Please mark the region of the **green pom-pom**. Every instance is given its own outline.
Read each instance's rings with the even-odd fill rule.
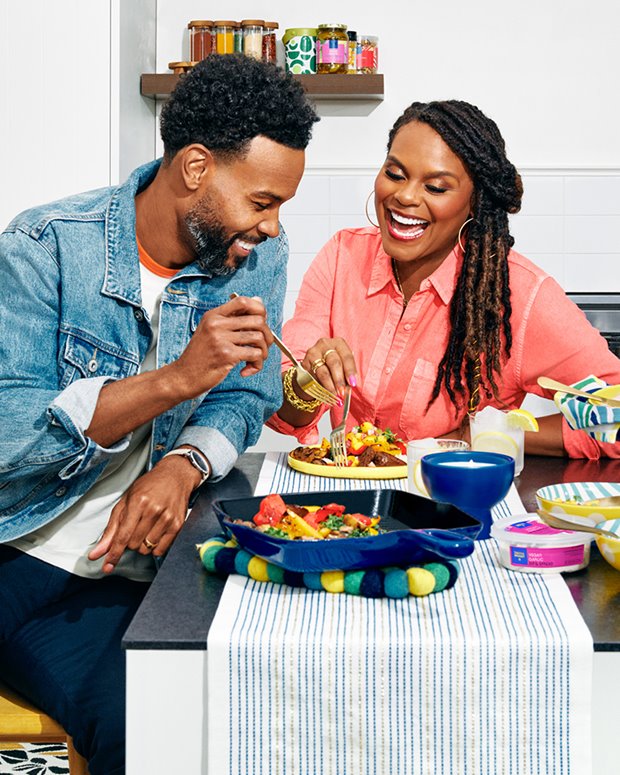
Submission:
[[[423,566],[424,568],[432,573],[436,580],[434,592],[439,592],[445,589],[450,580],[450,572],[444,563],[428,563]]]
[[[358,571],[352,571],[345,573],[344,584],[344,591],[349,594],[356,595],[360,595],[360,590],[364,575],[364,571],[360,570]]]
[[[216,573],[215,560],[216,555],[220,552],[224,545],[215,543],[207,548],[201,554],[202,563],[207,570],[212,573]]]
[[[407,573],[402,569],[391,569],[385,574],[384,587],[386,596],[392,598],[403,598],[409,596],[409,587]]]
[[[235,568],[236,572],[240,575],[249,576],[248,566],[250,561],[255,556],[244,550],[240,550],[237,555],[235,559]]]
[[[273,583],[282,584],[284,583],[284,569],[271,563],[268,562],[267,569],[269,580],[273,582]]]

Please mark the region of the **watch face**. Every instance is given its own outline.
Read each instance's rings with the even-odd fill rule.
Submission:
[[[205,475],[209,474],[209,469],[201,455],[190,449],[189,457],[191,457],[192,463]]]

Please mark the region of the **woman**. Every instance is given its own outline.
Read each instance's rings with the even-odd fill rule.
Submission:
[[[381,427],[387,427],[405,439],[447,436],[468,438],[468,413],[491,405],[501,408],[518,408],[527,392],[549,397],[536,383],[541,374],[571,384],[592,373],[611,384],[620,383],[620,361],[610,352],[605,341],[551,277],[513,250],[507,214],[520,210],[522,191],[521,177],[506,157],[504,141],[495,123],[474,106],[460,101],[413,103],[394,124],[389,136],[387,157],[375,180],[374,197],[379,226],[339,231],[320,251],[305,276],[293,317],[284,327],[282,337],[322,384],[342,395],[346,382],[353,387],[349,426],[368,420]],[[620,444],[599,443],[582,431],[571,431],[560,414],[540,418],[540,432],[526,434],[527,453],[576,457],[620,456]],[[296,436],[303,444],[317,440],[317,421],[326,408],[299,389],[289,363],[284,363],[284,404],[268,423],[273,429]]]

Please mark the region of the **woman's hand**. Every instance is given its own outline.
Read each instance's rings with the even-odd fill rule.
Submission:
[[[301,364],[327,389],[341,396],[344,396],[344,389],[347,384],[353,387],[357,387],[357,370],[353,353],[344,339],[340,338],[320,338],[307,352]]]
[[[157,557],[165,554],[186,520],[189,499],[194,488],[199,484],[200,474],[184,457],[174,456],[163,459],[150,471],[138,478],[123,495],[112,511],[107,525],[98,543],[88,554],[89,560],[96,560],[106,555],[102,570],[106,573],[112,573],[126,548],[136,550],[145,555],[151,553]]]

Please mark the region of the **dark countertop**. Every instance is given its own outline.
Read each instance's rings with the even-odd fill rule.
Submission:
[[[219,532],[219,524],[210,507],[213,500],[220,498],[252,496],[264,455],[260,453],[247,453],[240,458],[231,473],[220,483],[204,486],[184,527],[177,538],[123,639],[124,647],[130,649],[181,650],[206,650],[208,631],[218,605],[225,581],[205,572],[197,554],[196,545]],[[564,576],[579,609],[593,636],[595,651],[620,651],[620,574],[603,559],[593,543],[591,562],[586,570]],[[620,461],[609,460],[591,461],[527,456],[524,470],[516,482],[519,494],[527,510],[535,511],[535,491],[543,486],[560,482],[583,481],[620,481]]]

